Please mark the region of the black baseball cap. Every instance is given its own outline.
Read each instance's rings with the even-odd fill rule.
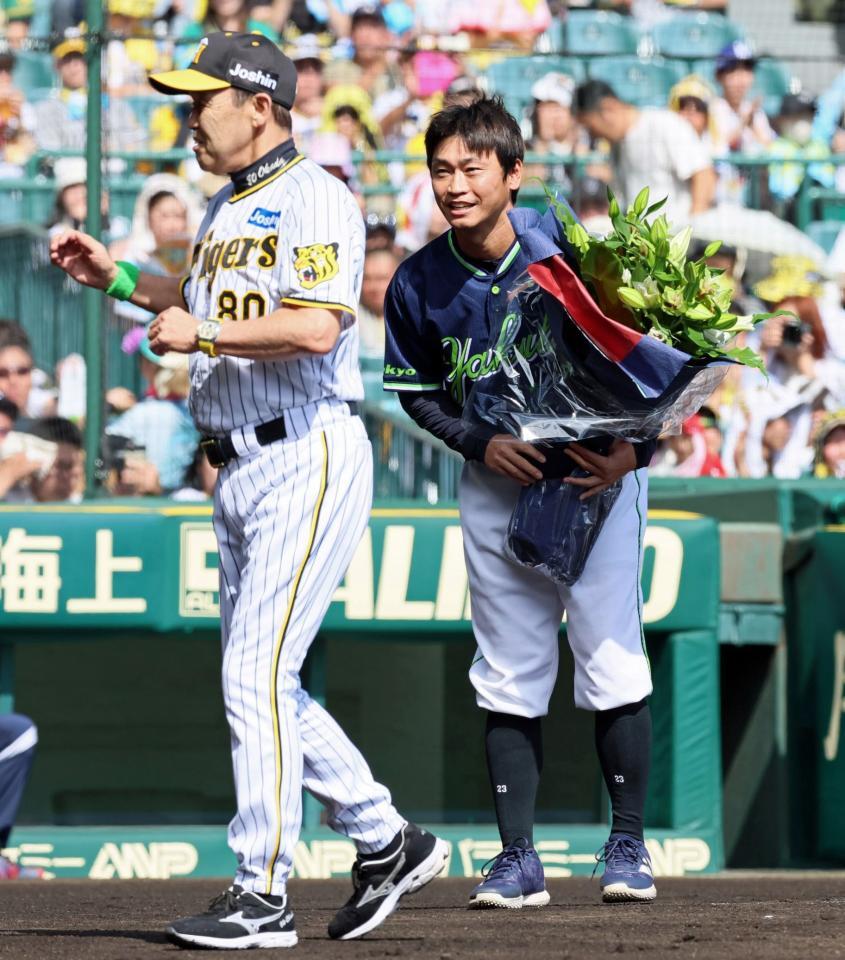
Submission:
[[[816,108],[816,100],[811,96],[805,93],[797,93],[793,94],[786,94],[782,99],[780,109],[780,117],[810,115],[815,114]]]
[[[351,28],[362,22],[367,22],[382,26],[387,25],[384,16],[379,6],[375,5],[365,5],[357,8],[351,15]]]
[[[150,75],[149,81],[156,90],[167,94],[192,93],[218,90],[233,87],[255,93],[267,93],[272,101],[290,109],[295,99],[297,73],[293,62],[267,37],[258,33],[219,32],[210,34],[200,41],[191,63],[186,69],[169,71]]]

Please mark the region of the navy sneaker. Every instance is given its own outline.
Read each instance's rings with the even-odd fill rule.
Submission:
[[[482,869],[483,881],[472,891],[469,901],[469,908],[504,908],[517,909],[527,906],[542,907],[549,903],[550,897],[545,887],[543,866],[536,851],[521,837],[506,847]]]
[[[596,870],[601,862],[605,867],[601,883],[603,902],[633,902],[650,901],[656,899],[656,891],[650,858],[644,843],[628,835],[620,834],[611,837],[596,855]]]
[[[331,939],[346,940],[359,938],[379,925],[397,908],[401,896],[415,893],[441,873],[449,857],[449,847],[446,842],[411,823],[407,823],[384,850],[374,854],[359,855],[352,867],[353,894],[328,925],[328,932]]]
[[[286,897],[263,895],[243,890],[240,886],[234,885],[212,901],[207,911],[199,915],[174,921],[165,931],[170,941],[183,948],[239,949],[258,947],[267,948],[292,947],[297,944],[293,912],[289,909]]]

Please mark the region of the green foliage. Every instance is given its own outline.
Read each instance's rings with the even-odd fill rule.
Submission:
[[[710,268],[705,261],[721,247],[721,241],[710,242],[700,260],[690,261],[687,257],[693,231],[689,226],[674,235],[664,214],[655,216],[665,203],[666,198],[649,205],[649,188],[642,189],[625,213],[609,189],[609,216],[614,230],[605,238],[592,237],[575,218],[566,204],[559,201],[546,185],[546,195],[578,256],[582,275],[589,284],[599,304],[608,316],[671,345],[695,358],[726,358],[764,371],[762,359],[750,348],[734,348],[732,342],[738,334],[751,328],[772,314],[741,316],[731,313],[732,287],[721,270]]]

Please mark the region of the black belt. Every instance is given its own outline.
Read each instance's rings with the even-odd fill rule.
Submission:
[[[202,437],[200,444],[211,466],[219,469],[226,465],[230,460],[237,458],[238,454],[230,435],[220,437]],[[273,442],[284,439],[288,434],[284,417],[278,418],[255,426],[255,436],[259,445],[264,446]],[[353,417],[358,414],[358,404],[354,402],[347,402],[350,413]]]

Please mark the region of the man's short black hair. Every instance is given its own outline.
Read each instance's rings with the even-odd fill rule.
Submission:
[[[152,195],[147,202],[147,208],[148,214],[152,213],[155,208],[163,201],[170,198],[179,199],[171,190],[160,190]]]
[[[721,430],[718,416],[714,409],[705,405],[700,408],[698,415],[703,427],[713,427]]]
[[[574,101],[576,113],[587,113],[594,112],[600,109],[603,101],[608,98],[619,100],[619,98],[611,85],[602,80],[594,79],[581,84],[576,90]]]
[[[15,321],[7,319],[0,319],[0,350],[10,347],[17,347],[32,355],[31,342],[25,330],[20,324]]]
[[[678,110],[680,111],[691,108],[700,113],[709,114],[709,106],[705,101],[698,97],[689,95],[678,98]]]
[[[425,134],[425,145],[428,168],[431,169],[435,152],[443,141],[454,136],[460,138],[469,149],[480,154],[494,153],[506,175],[512,172],[517,162],[524,159],[525,146],[518,122],[506,109],[501,97],[481,95],[470,102],[459,102],[450,104],[432,117]],[[512,200],[516,200],[516,191],[512,191]]]
[[[39,438],[59,444],[66,444],[78,449],[83,449],[83,438],[80,429],[71,421],[61,417],[54,416],[37,419],[27,426],[27,432]]]
[[[341,104],[333,111],[333,118],[337,119],[344,116],[348,117],[358,124],[361,121],[360,112],[353,106],[349,104]]]

